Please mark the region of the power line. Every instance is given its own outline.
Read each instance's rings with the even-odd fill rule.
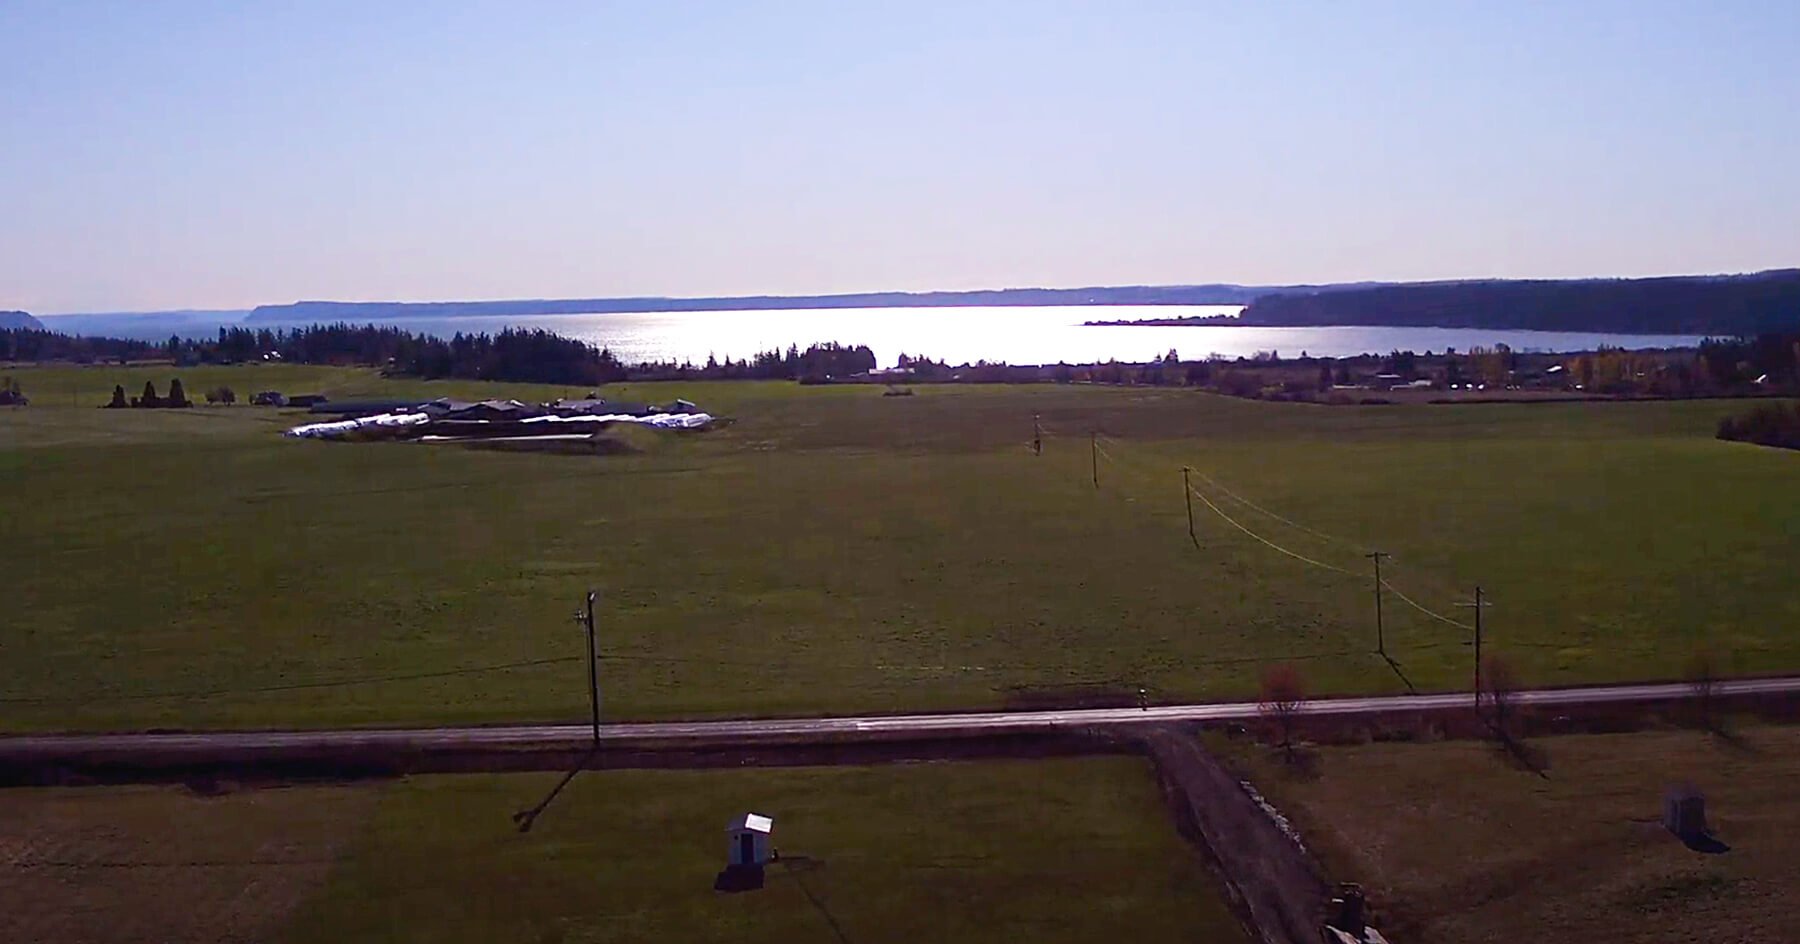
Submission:
[[[1429,617],[1466,630],[1473,627],[1432,610],[1415,601],[1390,583],[1384,580],[1381,585],[1401,600]]]
[[[1196,471],[1198,477],[1226,496],[1263,515],[1318,538],[1345,546],[1361,553],[1366,545],[1334,536],[1299,523],[1276,513],[1238,494],[1204,473]]]
[[[1210,476],[1195,470],[1193,474],[1236,501],[1270,518],[1317,537],[1343,546],[1360,550],[1355,543],[1306,526],[1276,513],[1237,494]],[[1276,543],[1249,528],[1225,512],[1198,490],[1190,487],[1190,493],[1199,498],[1218,515],[1247,535],[1283,554],[1324,569],[1352,576],[1352,572],[1344,568],[1303,555]],[[1385,579],[1381,579],[1379,586],[1391,592],[1404,603],[1431,618],[1452,626],[1467,630],[1473,627],[1423,605]],[[1392,561],[1392,556],[1384,553],[1384,557]],[[1434,578],[1432,583],[1442,583]]]
[[[1214,478],[1195,469],[1194,474],[1214,489],[1228,498],[1266,517],[1326,542],[1337,544],[1367,556],[1366,545],[1361,542],[1341,537],[1309,526],[1278,513],[1245,497]],[[1405,569],[1442,589],[1453,590],[1454,585],[1426,571],[1418,571],[1404,566],[1404,562],[1394,558],[1391,554],[1385,554],[1389,565]],[[1440,615],[1423,610],[1436,618]],[[1393,590],[1390,582],[1383,585]],[[1110,441],[1105,436],[1102,441]]]
[[[1247,535],[1278,552],[1316,567],[1350,576],[1355,576],[1352,572],[1340,567],[1311,558],[1288,549],[1258,534],[1227,514],[1196,488],[1192,493],[1223,519]]]

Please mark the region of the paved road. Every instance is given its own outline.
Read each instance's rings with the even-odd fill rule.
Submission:
[[[1061,728],[1106,728],[1155,722],[1240,720],[1258,717],[1259,707],[1254,701],[1133,708],[1057,710],[692,722],[669,722],[602,725],[602,740],[622,744],[651,741],[718,745],[737,739],[780,737],[792,741],[854,740],[863,737],[1055,730]],[[194,756],[212,752],[341,749],[441,750],[580,746],[588,741],[590,728],[583,723],[396,729],[0,736],[0,759],[25,760],[76,756],[124,758],[134,754]],[[1692,697],[1687,685],[1675,683],[1526,691],[1516,694],[1519,704],[1546,707],[1653,701]],[[1321,699],[1305,703],[1301,710],[1311,714],[1354,715],[1455,708],[1470,705],[1469,693]],[[1721,682],[1715,691],[1722,696],[1800,694],[1800,677]]]

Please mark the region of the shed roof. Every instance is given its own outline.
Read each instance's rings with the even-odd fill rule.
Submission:
[[[754,813],[746,813],[733,820],[728,828],[728,832],[751,831],[768,834],[772,829],[772,818]]]

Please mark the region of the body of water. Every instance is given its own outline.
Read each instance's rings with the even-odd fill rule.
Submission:
[[[704,361],[709,357],[741,359],[763,351],[830,341],[870,346],[883,366],[892,365],[900,354],[924,355],[956,365],[981,361],[1033,364],[1152,360],[1174,350],[1187,360],[1217,354],[1232,358],[1273,350],[1285,358],[1309,355],[1338,357],[1405,349],[1421,352],[1505,344],[1519,351],[1586,351],[1604,345],[1633,349],[1691,346],[1702,340],[1697,336],[1403,327],[1086,326],[1083,321],[1236,315],[1241,306],[1116,306],[1002,307],[825,309],[584,314],[504,317],[395,319],[385,322],[408,330],[447,337],[459,331],[495,333],[506,327],[539,328],[606,347],[623,361]],[[166,339],[172,329],[141,323],[109,327],[84,323],[82,331]],[[218,325],[187,323],[174,330],[199,336],[213,333]],[[255,327],[294,327],[275,323],[258,323]]]

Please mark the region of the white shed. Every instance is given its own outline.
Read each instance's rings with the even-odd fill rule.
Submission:
[[[728,863],[733,866],[762,865],[770,860],[770,836],[772,829],[772,818],[754,813],[746,813],[732,821],[728,829],[729,838]]]

